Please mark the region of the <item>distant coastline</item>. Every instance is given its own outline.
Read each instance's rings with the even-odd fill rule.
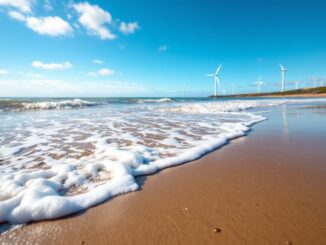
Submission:
[[[290,90],[283,92],[284,93],[280,92],[260,93],[254,93],[238,94],[232,95],[208,96],[211,98],[237,98],[258,97],[268,97],[272,98],[281,97],[326,97],[326,86],[322,86],[324,87],[310,88],[302,89]]]

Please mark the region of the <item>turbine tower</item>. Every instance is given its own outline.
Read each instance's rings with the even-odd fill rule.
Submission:
[[[283,94],[284,90],[285,76],[285,72],[288,71],[281,63],[280,65],[281,70],[282,84],[281,91]]]
[[[296,87],[296,91],[298,89],[299,85],[299,81],[295,81]]]
[[[217,69],[215,73],[211,74],[206,74],[206,76],[210,77],[214,77],[214,95],[216,98],[217,94],[217,85],[220,86],[220,82],[218,74],[222,66],[221,64],[220,64]]]
[[[316,77],[313,78],[314,84],[314,88],[316,88],[317,81]]]
[[[261,90],[261,86],[264,84],[262,80],[261,75],[258,80],[256,82],[258,94],[260,94]]]

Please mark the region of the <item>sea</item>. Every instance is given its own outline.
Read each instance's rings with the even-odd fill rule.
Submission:
[[[0,98],[0,223],[21,224],[41,220],[58,218],[90,208],[115,196],[138,190],[137,176],[153,174],[165,168],[187,163],[221,147],[239,137],[246,137],[254,124],[269,120],[265,113],[278,107],[305,104],[326,104],[326,99],[301,99],[290,98],[268,99],[255,98],[239,99],[189,98]]]

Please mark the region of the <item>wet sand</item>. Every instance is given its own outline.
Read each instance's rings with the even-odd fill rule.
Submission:
[[[307,107],[300,109],[288,109],[281,107],[266,115],[270,120],[255,125],[247,137],[242,137],[196,161],[180,166],[164,170],[154,175],[138,178],[142,190],[114,198],[82,213],[59,220],[34,223],[0,236],[0,243],[61,244],[326,244],[326,109],[322,107]]]

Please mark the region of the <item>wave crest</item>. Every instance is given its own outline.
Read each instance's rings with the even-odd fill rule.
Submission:
[[[174,100],[170,98],[162,98],[158,99],[136,99],[136,103],[142,103],[140,104],[145,103],[163,103],[174,102]]]
[[[81,108],[98,105],[100,103],[85,100],[77,99],[72,99],[74,100],[54,101],[30,102],[20,102],[14,101],[5,103],[1,103],[3,104],[1,109],[4,111],[12,111],[33,110],[42,110],[63,109]]]

